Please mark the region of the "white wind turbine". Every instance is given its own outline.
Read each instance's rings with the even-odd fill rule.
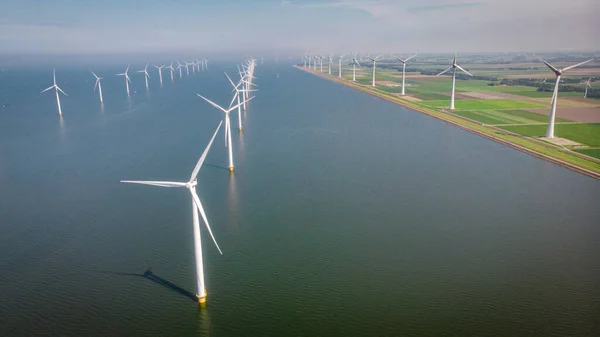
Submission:
[[[214,107],[224,112],[225,116],[225,144],[228,148],[229,166],[229,172],[233,172],[234,168],[232,150],[230,121],[229,114],[232,110],[236,109],[236,108],[243,103],[239,103],[232,107],[230,103],[230,108],[225,109],[213,102],[204,97],[199,94],[196,94],[200,97],[209,103]],[[251,98],[246,101],[249,101],[253,98]],[[232,102],[233,104],[233,99]]]
[[[184,61],[185,65],[186,73],[187,76],[189,76],[189,67],[190,63],[186,62],[187,61]]]
[[[251,90],[243,88],[244,89],[240,89],[238,88],[244,84],[245,84],[243,79],[241,79],[239,83],[236,85],[231,79],[228,75],[229,74],[225,73],[226,76],[233,87],[236,93],[234,99],[237,97],[238,121],[238,131],[242,131],[241,107],[240,98],[240,94],[244,95],[243,101],[244,99],[245,101],[245,97],[249,91],[257,91],[255,90]]]
[[[376,67],[376,63],[377,59],[383,55],[383,53],[382,53],[377,56],[373,58],[372,57],[368,57],[373,63],[373,67],[372,82],[372,86],[375,87],[375,79]]]
[[[159,74],[160,85],[162,86],[163,82],[162,75],[162,68],[166,67],[165,66],[165,65],[158,66],[154,65],[154,67],[158,70]]]
[[[553,66],[544,60],[539,58],[548,68],[554,72],[556,76],[556,80],[555,87],[553,93],[551,105],[551,112],[548,126],[546,134],[546,138],[554,138],[554,127],[556,111],[556,107],[558,96],[559,85],[561,78],[562,74],[566,71],[587,63],[592,61],[593,59],[588,60],[571,66],[566,67],[562,69],[558,69]]]
[[[450,67],[435,76],[439,76],[451,70],[452,70],[452,89],[451,94],[450,105],[449,109],[454,111],[455,107],[454,108],[455,104],[454,105],[455,99],[455,93],[456,73],[456,69],[458,69],[470,76],[474,76],[468,72],[457,64],[456,61],[456,56],[455,56],[452,64]]]
[[[96,80],[95,83],[94,90],[95,92],[97,86],[99,93],[100,102],[102,105],[103,101],[102,90],[100,80],[103,78],[98,77],[90,68],[91,73],[92,73]]]
[[[130,95],[129,84],[131,81],[128,75],[129,68],[129,64],[125,72],[123,73],[117,74],[117,76],[123,76],[125,77],[126,89],[128,97]]]
[[[336,56],[338,59],[338,77],[341,78],[342,76],[342,65],[343,57],[346,55],[339,55],[341,56]]]
[[[173,62],[171,61],[170,65],[167,67],[170,71],[170,77],[173,82],[174,77],[174,73],[175,69],[173,67]]]
[[[178,60],[177,63],[178,65],[176,69],[180,70],[179,71],[180,79],[182,79],[182,70],[183,66]]]
[[[148,79],[150,76],[147,71],[148,65],[147,63],[145,67],[143,70],[136,71],[139,73],[143,73],[145,78],[145,81],[146,89],[148,89]]]
[[[62,112],[60,100],[59,95],[59,91],[65,95],[65,96],[69,96],[56,84],[56,79],[55,68],[53,71],[53,85],[47,88],[40,92],[40,94],[47,91],[51,89],[55,89],[57,103],[59,115],[59,117],[62,117]]]
[[[320,71],[322,74],[323,70],[323,61],[324,57],[322,56],[318,56],[320,61]]]
[[[354,53],[352,60],[353,62],[353,82],[357,81],[356,80],[356,66],[357,64],[360,68],[360,64],[356,58],[357,54],[358,53]]]
[[[582,98],[587,98],[588,88],[589,88],[593,87],[591,85],[591,78],[589,78],[585,83],[585,90],[584,97]]]
[[[329,55],[328,56],[329,61],[328,66],[328,74],[331,75],[331,69],[332,59],[333,55],[331,54]]]
[[[192,201],[193,215],[193,226],[196,268],[197,288],[196,294],[199,304],[205,304],[207,295],[204,278],[202,248],[200,232],[200,227],[198,213],[202,216],[204,223],[218,251],[222,256],[222,252],[219,247],[213,234],[209,224],[204,210],[196,191],[197,181],[197,176],[214,140],[215,137],[221,126],[222,122],[220,122],[209,143],[196,165],[188,182],[147,181],[136,181],[122,180],[123,183],[129,183],[142,184],[163,187],[186,187],[190,192]]]
[[[398,57],[396,57],[397,60],[401,62],[403,66],[402,75],[402,90],[401,95],[405,95],[405,72],[406,64],[410,59],[414,58],[417,54],[411,56],[406,59],[402,59]]]

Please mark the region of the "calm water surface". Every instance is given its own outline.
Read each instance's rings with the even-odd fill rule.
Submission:
[[[159,85],[154,71],[149,92],[144,89],[142,74],[132,73],[134,95],[127,99],[122,78],[113,75],[123,69],[94,69],[103,79],[105,103],[102,108],[93,89],[93,76],[84,69],[58,69],[58,83],[70,96],[62,97],[64,118],[59,121],[53,93],[38,93],[51,84],[51,69],[19,72],[9,69],[0,74],[0,335],[71,335],[75,336],[142,335],[284,336],[471,335],[587,336],[598,333],[600,312],[600,182],[471,134],[415,112],[285,66],[257,66],[259,92],[243,117],[243,133],[233,130],[235,175],[228,175],[226,150],[221,131],[199,175],[199,194],[224,255],[220,256],[204,232],[203,243],[209,306],[203,311],[186,295],[139,275],[150,268],[156,276],[190,292],[195,292],[191,206],[186,190],[120,184],[121,179],[185,181],[223,115],[196,96],[197,92],[221,104],[228,104],[230,87],[222,71],[235,72],[235,65],[215,64],[206,72]]]

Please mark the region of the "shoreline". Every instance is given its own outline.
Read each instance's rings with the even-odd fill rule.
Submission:
[[[485,126],[481,124],[457,115],[453,115],[430,108],[424,107],[415,102],[411,102],[398,97],[394,97],[388,93],[369,88],[357,83],[320,73],[310,69],[295,65],[292,66],[295,68],[328,80],[341,84],[345,86],[388,101],[429,116],[472,133],[534,156],[596,179],[600,179],[600,164],[582,157],[561,151],[557,148],[533,139],[495,128],[492,126]],[[575,158],[598,165],[598,170],[589,169],[557,157],[558,154]],[[500,136],[493,134],[501,132]]]

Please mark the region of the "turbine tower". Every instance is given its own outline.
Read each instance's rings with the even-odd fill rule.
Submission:
[[[162,75],[162,68],[166,67],[165,66],[165,65],[158,66],[154,65],[154,67],[158,70],[159,74],[160,85],[162,86],[163,82]]]
[[[221,256],[222,252],[219,247],[213,234],[196,190],[197,182],[197,176],[213,142],[215,137],[221,126],[222,122],[220,122],[209,143],[196,165],[188,182],[145,181],[136,181],[122,180],[123,183],[129,183],[142,184],[163,187],[186,187],[190,192],[192,201],[193,217],[193,226],[196,268],[197,288],[196,296],[200,305],[205,305],[207,295],[204,278],[202,249],[198,211],[201,215],[207,230]]]
[[[62,117],[62,112],[60,100],[59,95],[59,91],[66,96],[68,96],[56,83],[56,79],[55,68],[53,71],[53,85],[47,88],[40,92],[40,94],[47,91],[51,89],[55,89],[57,103],[58,109],[59,117]]]
[[[558,69],[551,65],[551,64],[540,58],[539,58],[548,68],[554,72],[556,76],[556,80],[555,87],[553,93],[551,105],[551,111],[550,115],[549,122],[546,134],[546,138],[554,138],[554,128],[556,111],[556,107],[558,96],[559,85],[562,74],[566,71],[587,63],[593,60],[592,59],[570,66],[566,67],[562,69]]]
[[[243,103],[239,103],[231,108],[231,106],[227,109],[225,109],[204,97],[199,94],[196,94],[200,97],[209,103],[214,107],[224,112],[225,116],[225,144],[228,148],[229,165],[229,169],[230,173],[233,172],[234,168],[232,151],[231,134],[229,114],[232,110],[236,109],[236,108]],[[252,99],[251,97],[248,101]],[[232,102],[233,104],[233,99]]]
[[[174,77],[174,73],[175,69],[173,67],[173,62],[171,61],[170,65],[167,67],[170,71],[170,77],[173,82]]]
[[[356,58],[357,54],[358,53],[354,53],[352,60],[353,62],[353,80],[351,81],[355,82],[356,80],[356,64],[357,66],[357,63],[360,68],[360,64]]]
[[[182,79],[182,70],[183,66],[178,60],[177,63],[178,65],[176,69],[180,70],[179,71],[180,79]]]
[[[328,56],[329,61],[328,66],[328,74],[331,75],[331,69],[332,59],[333,55],[331,54],[329,55]]]
[[[376,63],[377,59],[383,55],[383,53],[380,54],[374,58],[370,57],[368,57],[373,63],[373,67],[372,82],[372,86],[375,87],[375,79],[376,67]]]
[[[148,90],[148,79],[150,76],[147,71],[148,66],[148,62],[143,70],[136,71],[139,73],[144,73],[145,79],[146,90],[147,88]]]
[[[100,101],[101,105],[103,102],[102,90],[100,80],[103,78],[98,77],[90,68],[91,73],[92,73],[96,80],[95,82],[94,91],[98,88]]]
[[[123,73],[117,74],[117,76],[123,76],[125,77],[126,89],[128,97],[130,95],[129,84],[131,81],[128,75],[129,68],[129,64],[125,72]]]
[[[338,77],[341,78],[342,76],[342,65],[343,57],[346,55],[339,55],[341,56],[336,56],[338,59]]]
[[[416,56],[416,54],[411,56],[406,59],[402,59],[398,57],[396,59],[401,62],[403,66],[402,75],[402,90],[401,95],[405,95],[405,72],[406,64],[408,61]]]
[[[456,70],[457,69],[458,69],[470,76],[474,76],[468,72],[461,67],[456,63],[456,56],[455,56],[452,64],[450,67],[435,76],[439,76],[451,70],[452,70],[452,87],[450,105],[449,109],[454,111],[455,93]]]

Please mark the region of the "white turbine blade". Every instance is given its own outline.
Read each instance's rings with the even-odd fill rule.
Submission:
[[[132,82],[127,74],[125,74],[126,79],[129,83],[133,83]]]
[[[229,105],[229,107],[230,109],[233,103],[236,99],[238,95],[239,95],[237,91],[236,91]]]
[[[94,93],[95,92],[99,82],[99,79],[97,79],[95,83],[94,89]]]
[[[404,62],[406,62],[411,59],[415,57],[416,56],[418,55],[416,54],[413,55],[404,60]]]
[[[239,83],[237,87],[225,71],[225,74],[230,83],[234,88],[234,89],[238,90],[237,89],[239,85]]]
[[[53,86],[55,85],[53,85],[49,87],[40,92],[41,93],[45,92],[55,87]]]
[[[217,134],[222,124],[222,120],[218,126],[213,135],[211,139],[199,160],[196,165],[191,175],[190,182],[193,182],[196,178],[201,167],[208,153]]]
[[[361,66],[357,59],[354,60],[356,64],[360,67],[361,67]]]
[[[68,96],[60,87],[56,86],[57,90],[58,90],[66,96]]]
[[[396,57],[397,60],[404,64],[404,62],[405,64],[407,60],[402,59],[398,57]]]
[[[593,61],[593,59],[589,59],[589,60],[579,63],[575,65],[570,66],[562,69],[562,71],[566,71],[587,63]]]
[[[383,53],[381,53],[375,57],[375,61],[376,60],[380,57],[383,56]]]
[[[541,58],[538,57],[539,60],[541,61],[556,74],[560,74],[560,71],[549,63]]]
[[[123,180],[120,182],[125,183],[129,183],[140,184],[156,186],[165,187],[186,187],[186,183],[178,182],[155,181],[137,181]]]
[[[135,72],[139,73],[143,73],[146,71],[144,70],[140,70]]]
[[[213,234],[207,219],[206,215],[199,198],[195,191],[195,188],[194,190],[190,189],[190,191],[193,200],[200,213],[208,231],[216,247],[222,256],[222,254],[223,254]]]
[[[474,76],[468,72],[461,67],[462,66],[457,65],[456,67],[465,73],[471,76]]]
[[[225,109],[213,102],[199,94],[196,94],[200,97],[209,103],[213,106],[219,109],[225,113],[229,112],[225,110]]]
[[[98,81],[99,77],[90,69],[91,72]]]
[[[439,76],[447,72],[453,68],[451,65],[450,67],[438,74],[435,76]]]

